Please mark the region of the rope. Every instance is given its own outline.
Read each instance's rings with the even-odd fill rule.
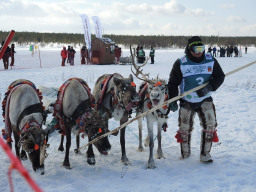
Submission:
[[[155,107],[145,112],[130,120],[121,125],[115,129],[98,137],[93,140],[89,142],[85,145],[79,148],[81,149],[85,148],[89,145],[92,144],[97,141],[103,138],[116,132],[125,127],[129,124],[135,121],[140,118],[145,116],[154,111],[161,108],[166,105],[167,105],[172,102],[178,100],[183,97],[204,87],[209,83],[207,82],[186,92],[173,98],[166,101],[162,104]],[[224,75],[227,76],[228,76],[237,72],[252,65],[256,63],[256,61],[254,61],[252,62],[247,64],[234,70],[229,72]]]
[[[0,136],[0,144],[8,156],[11,161],[11,165],[9,171],[8,170],[8,175],[10,186],[11,191],[13,191],[13,185],[11,177],[11,171],[14,169],[16,169],[24,178],[32,188],[35,192],[42,192],[42,191],[35,182],[30,176],[28,172],[21,163],[19,159],[13,154],[10,148],[4,141]]]

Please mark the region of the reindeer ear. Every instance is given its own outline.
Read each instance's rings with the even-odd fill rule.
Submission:
[[[129,78],[133,83],[133,77],[131,73],[129,76]]]
[[[115,84],[118,86],[121,82],[121,79],[114,77],[114,79],[113,79]]]

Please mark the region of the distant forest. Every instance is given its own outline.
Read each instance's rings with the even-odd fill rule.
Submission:
[[[176,47],[185,47],[187,43],[189,36],[174,36],[154,35],[150,35],[146,36],[142,35],[138,36],[128,35],[124,35],[104,34],[103,37],[105,38],[109,38],[117,44],[121,44],[125,46],[134,45],[141,45],[145,48],[150,48],[150,46],[157,47],[167,48]],[[59,43],[80,45],[84,45],[84,35],[76,33],[49,33],[27,32],[16,32],[11,42],[16,42],[19,44],[30,44],[31,42],[44,44],[51,43]],[[201,37],[205,44],[221,46],[226,46],[230,45],[233,46],[237,45],[246,46],[256,46],[256,37],[249,36],[237,37],[230,37],[208,36],[201,36]],[[0,31],[0,39],[1,41],[5,40],[9,33],[5,31]],[[94,39],[96,35],[92,34],[92,39]]]

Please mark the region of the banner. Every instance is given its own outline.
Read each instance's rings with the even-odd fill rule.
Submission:
[[[92,16],[92,19],[94,23],[95,27],[95,32],[96,38],[102,38],[102,29],[100,21],[98,17],[96,16]]]
[[[91,30],[88,16],[85,14],[81,14],[83,15],[79,15],[81,16],[84,30],[84,36],[87,49],[91,50]]]

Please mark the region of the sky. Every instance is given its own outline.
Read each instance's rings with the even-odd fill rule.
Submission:
[[[80,15],[85,14],[90,18],[92,33],[95,33],[94,26],[91,19],[92,16],[98,16],[100,20],[103,30],[103,34],[132,35],[183,35],[187,36],[192,35],[211,36],[209,35],[220,36],[256,36],[256,14],[255,10],[256,4],[256,0],[248,0],[244,1],[240,0],[216,0],[212,1],[198,0],[120,0],[98,0],[96,1],[88,0],[0,0],[0,30],[5,31],[15,30],[16,31],[46,32],[65,33],[83,33],[83,28]]]

